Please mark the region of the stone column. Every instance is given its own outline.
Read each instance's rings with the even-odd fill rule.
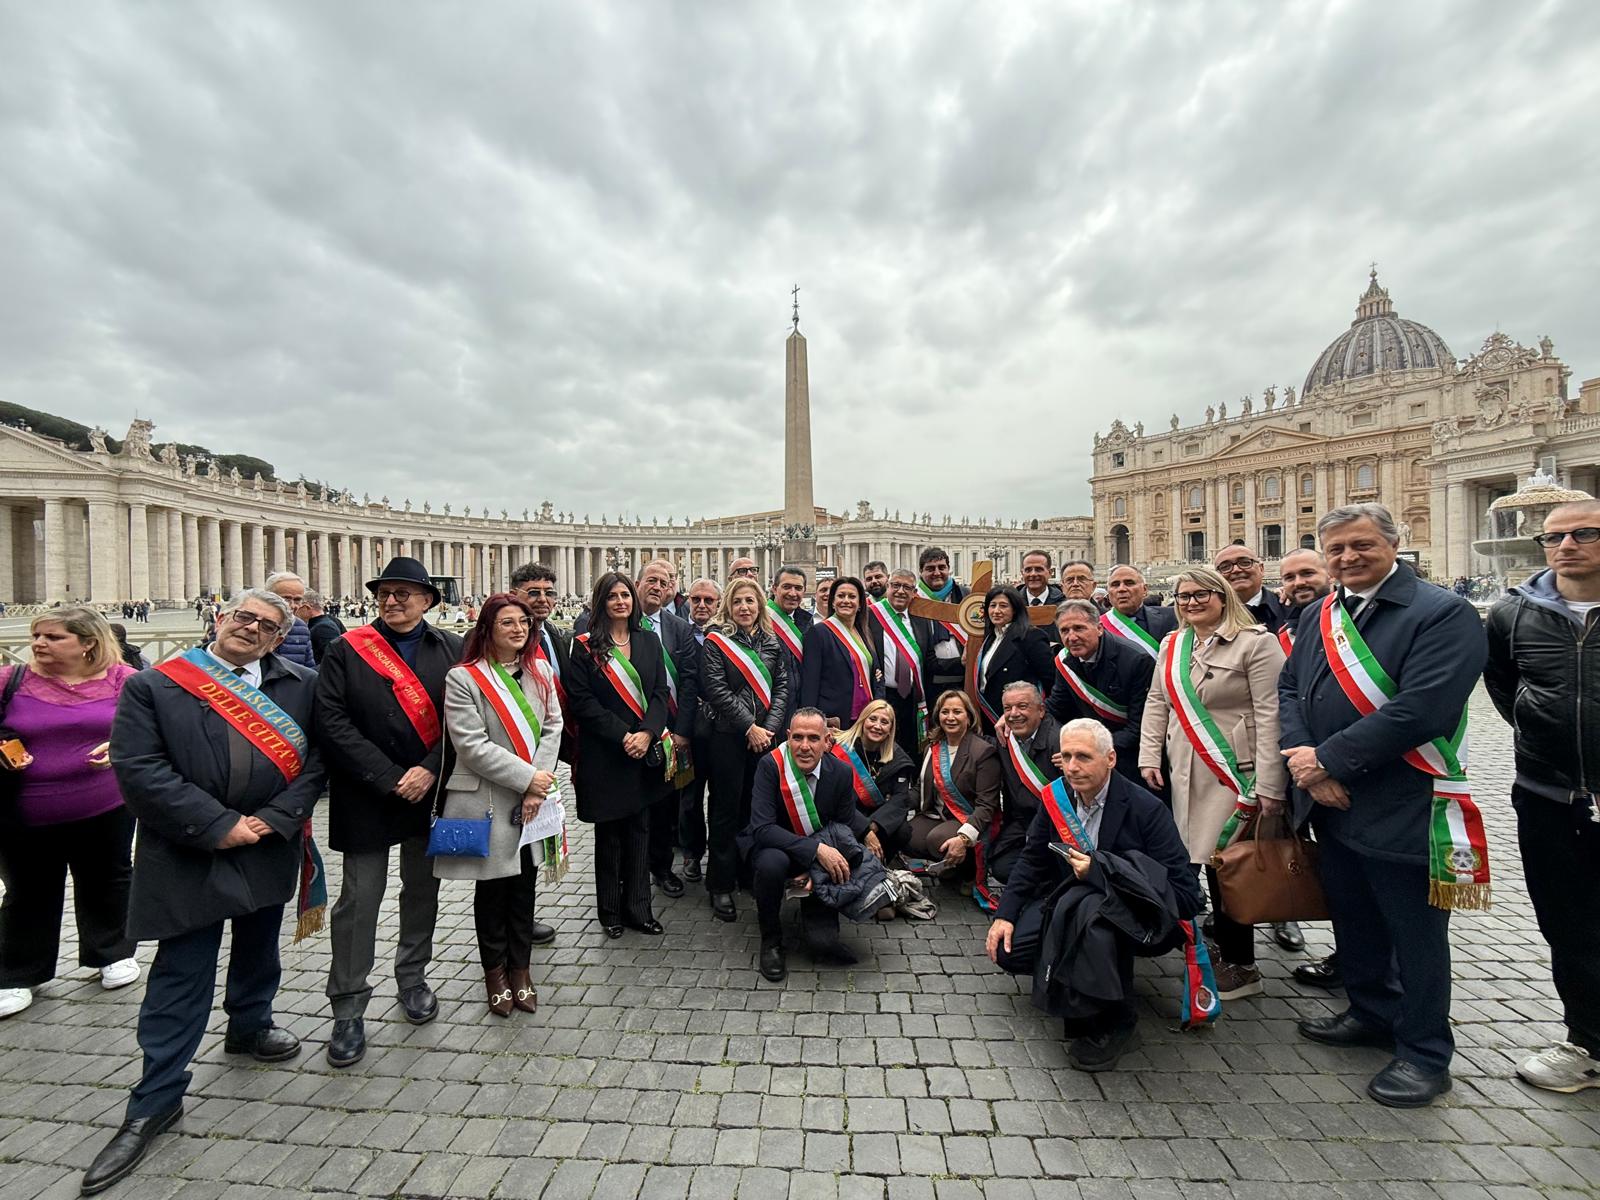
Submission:
[[[8,505],[0,504],[0,597],[11,603],[18,603],[21,599],[22,591],[17,588],[14,552],[13,547],[14,510]]]
[[[311,586],[310,566],[309,561],[310,557],[308,533],[303,529],[299,529],[294,532],[294,570],[301,578],[307,586]]]
[[[58,603],[66,599],[67,567],[66,542],[66,510],[64,500],[47,498],[44,502],[44,604]]]
[[[358,595],[370,573],[372,557],[370,538],[364,534],[360,534],[355,537],[356,559],[351,577],[351,595]]]
[[[201,595],[201,543],[198,517],[190,514],[180,513],[182,532],[181,540],[184,578],[183,598],[191,600]]]
[[[1397,482],[1397,456],[1387,452],[1380,457],[1378,482],[1379,486],[1378,501],[1389,508],[1397,523],[1402,519],[1403,496]]]
[[[333,580],[332,539],[328,532],[324,531],[316,535],[316,562],[315,569],[316,579],[313,588],[325,596],[332,594]]]
[[[128,551],[130,599],[137,601],[151,596],[150,566],[149,527],[147,506],[141,503],[130,503],[129,508],[129,536]]]
[[[226,559],[225,575],[230,589],[235,595],[248,584],[244,572],[242,528],[238,521],[228,521],[223,524]]]
[[[250,586],[263,586],[268,573],[266,569],[266,529],[256,522],[246,525],[246,576]]]
[[[182,603],[190,597],[185,576],[185,546],[183,513],[177,509],[169,509],[165,511],[167,555],[167,599]]]
[[[1444,575],[1451,581],[1458,575],[1472,575],[1473,569],[1470,541],[1472,535],[1469,508],[1472,498],[1472,485],[1461,481],[1453,481],[1447,484],[1448,513]]]
[[[1256,475],[1252,472],[1244,478],[1244,538],[1247,545],[1256,555],[1261,555],[1262,551],[1260,547],[1256,509]]]
[[[87,594],[91,603],[105,603],[114,602],[122,598],[117,593],[118,574],[117,563],[121,548],[117,525],[117,505],[109,501],[90,501],[88,505],[89,519],[89,583]]]
[[[281,572],[287,570],[286,538],[285,531],[282,527],[272,527],[270,537],[271,548],[270,559],[267,566],[267,574]]]

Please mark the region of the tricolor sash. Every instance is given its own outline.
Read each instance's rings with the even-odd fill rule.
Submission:
[[[1204,1027],[1220,1015],[1221,1005],[1208,952],[1204,940],[1196,937],[1193,920],[1179,920],[1184,936],[1184,989],[1180,1007],[1181,1029],[1188,1030]],[[1062,843],[1089,855],[1094,853],[1094,844],[1077,811],[1066,781],[1058,778],[1044,791],[1041,801]]]
[[[953,581],[948,581],[941,592],[936,592],[919,578],[918,587],[921,594],[927,599],[939,602],[948,602],[947,598],[953,591]],[[944,627],[964,650],[968,639],[968,632],[957,622],[951,622],[936,618],[936,623]]]
[[[846,626],[835,617],[830,617],[821,623],[822,627],[830,631],[841,644],[850,663],[853,677],[853,694],[850,715],[852,721],[872,698],[871,676],[873,655],[854,629]]]
[[[484,659],[465,667],[466,672],[483,695],[501,723],[518,757],[531,765],[542,738],[542,727],[521,686],[500,663]],[[539,840],[537,851],[545,882],[557,883],[567,873],[569,858],[564,827],[562,833]],[[560,803],[555,796],[546,799]]]
[[[666,644],[662,627],[658,626],[654,618],[645,615],[640,621],[644,628],[656,634],[661,644],[662,655],[667,675],[669,698],[668,703],[669,717],[676,717],[678,709],[678,673],[676,665]]]
[[[1453,735],[1440,737],[1404,753],[1404,761],[1433,778],[1432,814],[1429,824],[1430,904],[1441,909],[1488,909],[1490,902],[1490,873],[1486,836],[1480,813],[1472,799],[1466,771],[1467,708],[1464,704]],[[1325,597],[1319,615],[1319,626],[1330,669],[1349,702],[1365,717],[1381,709],[1399,690],[1363,639],[1336,591]]]
[[[717,647],[751,687],[763,708],[770,709],[772,704],[772,682],[771,673],[754,650],[742,645],[735,639],[715,630],[706,633],[706,641]]]
[[[302,771],[308,746],[307,736],[294,718],[258,689],[203,650],[196,648],[158,665],[155,669],[207,704],[292,783]],[[299,870],[296,931],[293,940],[297,942],[322,929],[327,900],[325,868],[312,833],[311,820],[302,822],[302,854]]]
[[[932,782],[936,791],[949,814],[961,824],[972,824],[971,804],[960,790],[953,777],[953,756],[947,740],[941,737],[937,745],[930,748],[928,752],[931,763]]]
[[[411,668],[374,625],[363,625],[349,631],[343,636],[358,656],[381,677],[388,681],[397,702],[426,749],[430,750],[441,741],[442,731],[437,709],[422,683]]]
[[[769,600],[767,604],[776,635],[798,662],[803,657],[802,635],[796,623],[775,601]]]
[[[548,632],[541,628],[535,642],[536,657],[547,664],[550,668],[554,682],[558,700],[564,714],[568,711],[567,696],[559,665],[554,656],[554,636],[550,635],[551,652],[547,654],[545,650],[545,638]]]
[[[1236,796],[1235,809],[1223,825],[1218,842],[1219,850],[1231,840],[1240,824],[1253,818],[1259,803],[1254,793],[1255,775],[1242,772],[1234,751],[1200,698],[1191,677],[1191,667],[1196,638],[1194,628],[1186,626],[1168,637],[1158,662],[1167,699],[1186,739],[1197,756],[1213,775]]]
[[[601,672],[638,721],[644,721],[648,707],[648,698],[643,690],[641,678],[632,663],[617,646],[612,646]],[[676,773],[676,751],[669,734],[663,731],[660,742],[665,758],[665,771],[668,778]],[[588,632],[577,635],[575,641],[586,646],[590,636]]]
[[[779,789],[791,827],[799,836],[808,837],[815,835],[822,825],[815,806],[810,782],[799,769],[786,742],[770,754],[777,768]]]
[[[1071,653],[1064,648],[1056,657],[1055,664],[1057,671],[1070,688],[1098,719],[1113,724],[1125,724],[1128,719],[1128,709],[1116,702],[1082,678],[1071,664]]]
[[[854,790],[859,802],[870,810],[882,804],[884,798],[872,774],[853,746],[841,739],[831,746],[831,754],[850,770]]]
[[[907,662],[917,704],[917,740],[919,744],[927,737],[927,725],[926,690],[921,671],[921,650],[908,619],[897,611],[884,599],[870,605],[870,610],[881,626],[886,642],[893,646],[895,654]]]
[[[1137,623],[1114,608],[1101,615],[1100,623],[1105,630],[1133,644],[1153,658],[1157,658],[1159,651],[1159,641]]]
[[[282,774],[286,782],[292,783],[302,771],[308,746],[307,736],[295,720],[260,690],[203,650],[194,647],[179,657],[162,662],[156,669],[186,691],[204,701]]]
[[[1017,737],[1012,734],[1008,728],[1001,726],[1005,731],[1001,736],[1005,745],[1015,772],[1022,783],[1034,797],[1042,803],[1046,794],[1052,783],[1042,769],[1023,749]]]

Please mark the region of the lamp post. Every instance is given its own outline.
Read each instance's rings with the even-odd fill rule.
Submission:
[[[1009,558],[1009,550],[997,542],[988,546],[985,551],[994,566],[994,577],[998,580],[1009,582],[1008,577],[1004,573],[1004,567]]]
[[[769,519],[765,524],[761,532],[752,537],[752,543],[755,548],[771,553],[778,551],[784,544],[784,537]],[[763,572],[770,575],[770,570]],[[769,565],[763,564],[764,568]]]

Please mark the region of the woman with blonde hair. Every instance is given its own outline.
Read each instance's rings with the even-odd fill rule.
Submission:
[[[792,686],[787,669],[788,654],[773,630],[764,594],[756,580],[738,576],[729,583],[702,644],[700,702],[696,733],[707,744],[707,862],[705,880],[714,917],[731,923],[737,916],[733,895],[738,880],[739,858],[736,836],[749,822],[753,779],[761,758],[780,740]]]
[[[888,702],[878,698],[865,706],[852,726],[838,735],[830,752],[850,770],[858,810],[869,823],[864,845],[879,858],[885,861],[903,848],[907,837],[912,783],[917,768],[897,742],[895,712]]]
[[[32,662],[0,670],[0,735],[7,743],[0,765],[6,773],[0,801],[0,879],[6,892],[0,906],[0,1018],[22,1011],[32,1003],[32,988],[55,978],[67,874],[72,875],[80,965],[98,969],[105,989],[133,984],[141,974],[126,928],[134,824],[109,765],[109,736],[122,684],[137,672],[123,662],[118,642],[103,614],[84,606],[63,606],[41,613],[30,623]]]
[[[1163,639],[1142,721],[1139,760],[1144,781],[1156,790],[1166,783],[1161,768],[1163,750],[1170,765],[1173,815],[1194,864],[1208,863],[1224,833],[1255,817],[1258,809],[1269,815],[1280,811],[1287,789],[1287,772],[1280,754],[1277,679],[1286,657],[1276,637],[1256,621],[1224,577],[1210,567],[1194,566],[1177,575],[1172,586],[1179,627]],[[1230,1000],[1263,991],[1255,960],[1253,927],[1233,921],[1223,910],[1216,873],[1207,867],[1208,886],[1215,909],[1216,978],[1221,999]]]

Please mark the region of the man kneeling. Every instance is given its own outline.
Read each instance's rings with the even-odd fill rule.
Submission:
[[[1097,720],[1077,719],[1062,727],[1060,741],[1063,778],[1047,790],[1006,886],[985,944],[990,959],[1010,973],[1034,975],[1034,1002],[1044,1010],[1064,1017],[1071,1065],[1085,1071],[1110,1070],[1137,1042],[1137,1016],[1133,1001],[1134,955],[1157,955],[1184,943],[1180,921],[1191,919],[1200,907],[1199,883],[1169,810],[1154,795],[1114,770],[1116,755],[1109,730]]]
[[[764,977],[776,983],[788,975],[779,910],[790,884],[804,892],[801,911],[812,957],[849,965],[858,959],[838,938],[840,911],[856,920],[868,920],[885,902],[890,890],[882,862],[862,848],[869,822],[856,806],[850,769],[827,752],[829,732],[823,712],[804,706],[791,715],[787,740],[760,761],[753,782],[750,823],[744,835],[761,931],[760,969]]]

